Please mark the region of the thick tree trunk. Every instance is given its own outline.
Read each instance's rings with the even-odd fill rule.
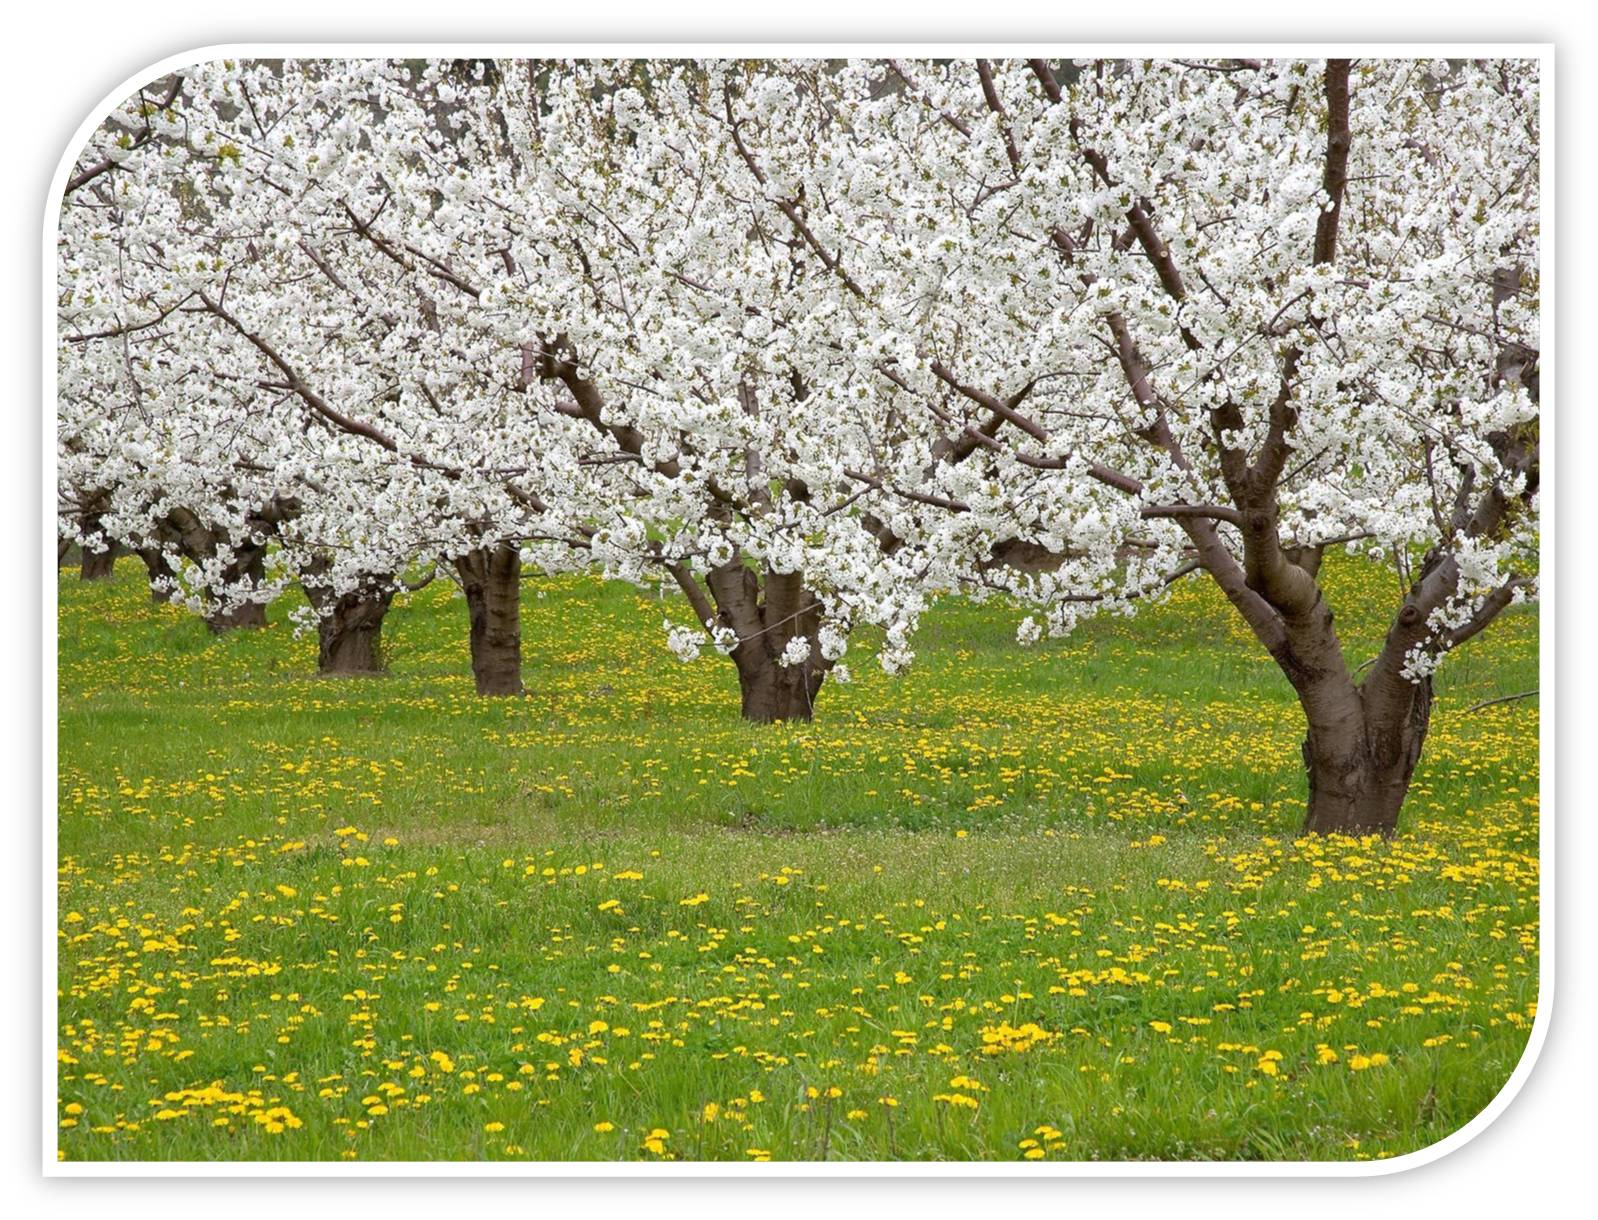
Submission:
[[[268,626],[265,605],[251,602],[226,609],[217,609],[205,614],[204,620],[212,633],[221,634],[234,630],[263,628]]]
[[[246,602],[230,608],[213,609],[204,615],[205,622],[212,632],[219,634],[238,629],[259,629],[267,626],[266,605],[256,602]],[[228,584],[245,583],[256,588],[265,581],[264,548],[251,547],[242,550],[227,570]]]
[[[325,675],[371,675],[383,672],[381,645],[382,624],[393,597],[392,592],[378,593],[354,593],[343,596],[318,622],[318,670]]]
[[[1359,723],[1334,729],[1312,727],[1302,746],[1308,781],[1308,803],[1304,832],[1356,836],[1393,834],[1428,732],[1432,698],[1431,679],[1427,678],[1414,686],[1415,693],[1405,714],[1394,722],[1383,724]]]
[[[325,675],[351,676],[383,673],[381,642],[382,626],[396,591],[392,581],[383,579],[362,582],[360,587],[337,596],[323,580],[332,563],[324,557],[316,557],[301,574],[301,587],[317,616],[318,636],[318,671]]]
[[[81,550],[80,579],[84,581],[102,581],[111,579],[114,574],[114,566],[116,555],[114,547],[103,551],[95,552],[86,547]]]
[[[747,656],[740,658],[742,647],[733,653],[737,668],[741,693],[741,711],[744,718],[756,723],[766,724],[782,721],[810,721],[813,717],[816,697],[825,679],[825,671],[809,662],[783,667],[761,649],[750,649]]]
[[[471,661],[478,694],[488,697],[522,694],[520,622],[520,549],[512,544],[501,544],[493,548],[471,551],[454,561],[469,608]]]
[[[818,635],[822,606],[796,573],[765,573],[764,581],[738,558],[710,572],[706,580],[720,624],[732,631],[741,642],[730,653],[739,677],[742,715],[752,722],[766,724],[781,721],[809,721],[813,718],[815,701],[831,664],[820,656]],[[779,661],[790,641],[799,637],[810,642],[808,659],[785,667]],[[694,609],[707,620],[709,605],[700,598]]]

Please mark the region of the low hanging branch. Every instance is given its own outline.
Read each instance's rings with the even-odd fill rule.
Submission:
[[[1489,699],[1479,702],[1465,709],[1467,714],[1476,712],[1491,706],[1513,702],[1540,695],[1540,689],[1533,689],[1525,692]]]

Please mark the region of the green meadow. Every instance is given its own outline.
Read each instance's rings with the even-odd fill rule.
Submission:
[[[1433,1144],[1486,1107],[1521,1058],[1535,1014],[1539,963],[1538,701],[1472,706],[1537,686],[1537,611],[1517,608],[1442,668],[1428,745],[1394,840],[1303,839],[1302,718],[1285,682],[1210,585],[1193,579],[1137,618],[1094,621],[1069,638],[1019,649],[1014,607],[952,601],[929,614],[907,676],[881,674],[870,637],[851,644],[852,683],[823,688],[813,724],[744,725],[730,662],[712,654],[684,666],[665,649],[661,617],[686,621],[685,606],[584,577],[524,582],[525,698],[481,700],[471,690],[464,605],[443,580],[399,601],[385,624],[386,677],[318,679],[314,639],[297,638],[281,604],[266,630],[216,637],[184,610],[151,604],[137,561],[122,561],[112,583],[87,585],[63,570],[59,605],[58,1148],[62,1160],[1363,1159],[1395,1156]],[[1329,593],[1352,661],[1373,655],[1398,592],[1392,571],[1345,558],[1331,569]]]

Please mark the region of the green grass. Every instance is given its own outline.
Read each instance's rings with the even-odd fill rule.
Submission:
[[[1301,841],[1300,715],[1284,682],[1208,585],[1192,581],[1138,619],[1094,622],[1069,640],[1018,650],[1013,609],[952,602],[929,616],[910,675],[891,680],[852,647],[856,682],[823,690],[813,726],[742,725],[730,663],[713,656],[683,667],[665,651],[658,619],[683,609],[585,579],[528,582],[524,607],[527,698],[484,702],[471,693],[463,605],[438,584],[396,606],[387,626],[389,677],[318,680],[312,640],[294,639],[278,607],[268,631],[214,638],[191,616],[149,603],[135,564],[124,560],[112,585],[60,585],[60,1150],[63,1159],[1023,1158],[1368,1158],[1421,1149],[1469,1120],[1500,1089],[1522,1052],[1537,1002],[1537,712],[1534,699],[1466,713],[1475,701],[1537,685],[1536,611],[1517,610],[1442,670],[1432,731],[1400,833],[1392,842]],[[1392,574],[1348,560],[1333,569],[1331,598],[1355,662],[1372,655],[1395,594]]]

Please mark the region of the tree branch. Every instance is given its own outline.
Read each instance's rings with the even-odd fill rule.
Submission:
[[[1347,177],[1347,165],[1351,142],[1349,119],[1349,81],[1351,60],[1329,59],[1325,67],[1324,86],[1327,108],[1328,137],[1322,186],[1328,200],[1317,220],[1313,260],[1316,265],[1331,263],[1335,259],[1340,218]]]

